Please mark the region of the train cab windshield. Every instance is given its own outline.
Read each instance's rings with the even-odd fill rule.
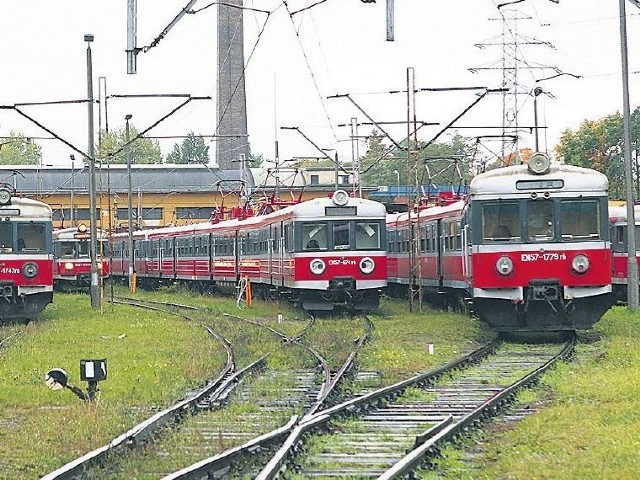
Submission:
[[[519,204],[516,200],[512,202],[486,203],[482,205],[482,233],[483,243],[519,241],[521,236],[519,214]]]
[[[353,220],[338,221],[312,222],[302,222],[300,226],[302,251],[336,250],[380,250],[383,243],[381,238],[382,226],[381,221],[357,221]]]
[[[568,242],[578,240],[597,240],[602,239],[601,223],[602,224],[600,199],[555,199],[532,199],[481,203],[482,243],[519,242],[533,243],[538,242]]]
[[[58,242],[59,248],[59,254],[61,258],[90,258],[90,241],[84,241],[62,241]],[[107,255],[108,251],[108,245],[106,241],[98,244],[98,248],[101,249],[98,253],[102,255]]]
[[[48,225],[36,222],[22,223],[0,222],[0,253],[22,253],[39,253],[48,251],[47,244],[48,237],[47,232]]]

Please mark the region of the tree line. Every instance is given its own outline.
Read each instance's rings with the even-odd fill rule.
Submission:
[[[126,164],[129,155],[132,164],[148,164],[171,163],[183,164],[196,163],[208,163],[210,159],[209,154],[209,148],[203,137],[191,132],[180,142],[175,143],[173,149],[167,156],[163,157],[158,140],[144,137],[135,139],[139,132],[134,125],[130,125],[129,134],[129,139],[134,139],[128,146],[124,147],[127,142],[126,128],[109,131],[104,130],[100,131],[96,156],[96,160],[117,164]],[[42,159],[42,148],[33,139],[29,138],[18,132],[11,131],[7,137],[0,137],[0,164],[9,165],[38,165]]]

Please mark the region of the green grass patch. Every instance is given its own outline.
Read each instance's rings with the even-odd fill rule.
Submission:
[[[422,313],[408,313],[406,301],[383,299],[379,311],[371,315],[374,325],[373,337],[358,358],[359,369],[366,371],[377,371],[383,376],[385,385],[394,383],[410,375],[426,371],[479,348],[481,344],[494,338],[496,335],[475,319],[455,313],[445,312],[424,308]],[[430,345],[433,349],[433,354],[429,353]]]
[[[640,314],[630,312],[624,307],[615,307],[607,313],[595,328],[595,333],[582,338],[601,337],[596,342],[578,344],[575,357],[571,363],[563,363],[542,378],[539,388],[521,393],[517,399],[520,405],[544,402],[546,407],[507,428],[488,428],[482,436],[481,448],[474,449],[473,473],[461,474],[458,469],[445,476],[449,478],[526,479],[530,478],[569,479],[604,478],[628,479],[637,478],[640,467],[640,436],[640,384],[637,380],[640,376]],[[460,452],[453,454],[439,464],[442,468],[449,469],[459,466]],[[423,478],[436,478],[428,474]]]

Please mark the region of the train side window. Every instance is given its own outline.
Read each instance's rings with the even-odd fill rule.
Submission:
[[[387,233],[387,249],[388,253],[395,253],[395,230],[388,230]]]

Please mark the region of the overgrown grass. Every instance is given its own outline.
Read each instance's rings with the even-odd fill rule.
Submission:
[[[521,405],[544,402],[546,407],[507,429],[488,428],[481,438],[481,448],[476,448],[471,472],[460,473],[460,454],[447,449],[451,456],[439,464],[445,469],[457,468],[448,474],[425,474],[424,479],[436,477],[486,479],[577,479],[606,478],[627,479],[637,478],[640,467],[640,381],[640,313],[631,313],[623,307],[615,307],[596,325],[594,334],[584,337],[593,342],[593,337],[602,336],[597,342],[579,344],[573,362],[561,364],[553,371],[545,375],[539,387],[532,392],[524,392],[518,397]]]
[[[0,352],[0,470],[3,478],[37,478],[76,457],[107,442],[148,416],[152,407],[170,404],[219,370],[226,358],[218,343],[211,340],[202,325],[181,320],[175,316],[123,306],[107,306],[103,313],[91,308],[88,295],[56,295],[55,303],[47,307],[42,319],[29,325],[24,334],[13,338]],[[83,389],[87,387],[79,382],[79,363],[81,359],[95,359],[106,358],[108,363],[108,379],[100,383],[97,401],[87,405],[69,391],[50,391],[43,382],[48,370],[55,367],[65,369],[69,375],[70,383]]]

